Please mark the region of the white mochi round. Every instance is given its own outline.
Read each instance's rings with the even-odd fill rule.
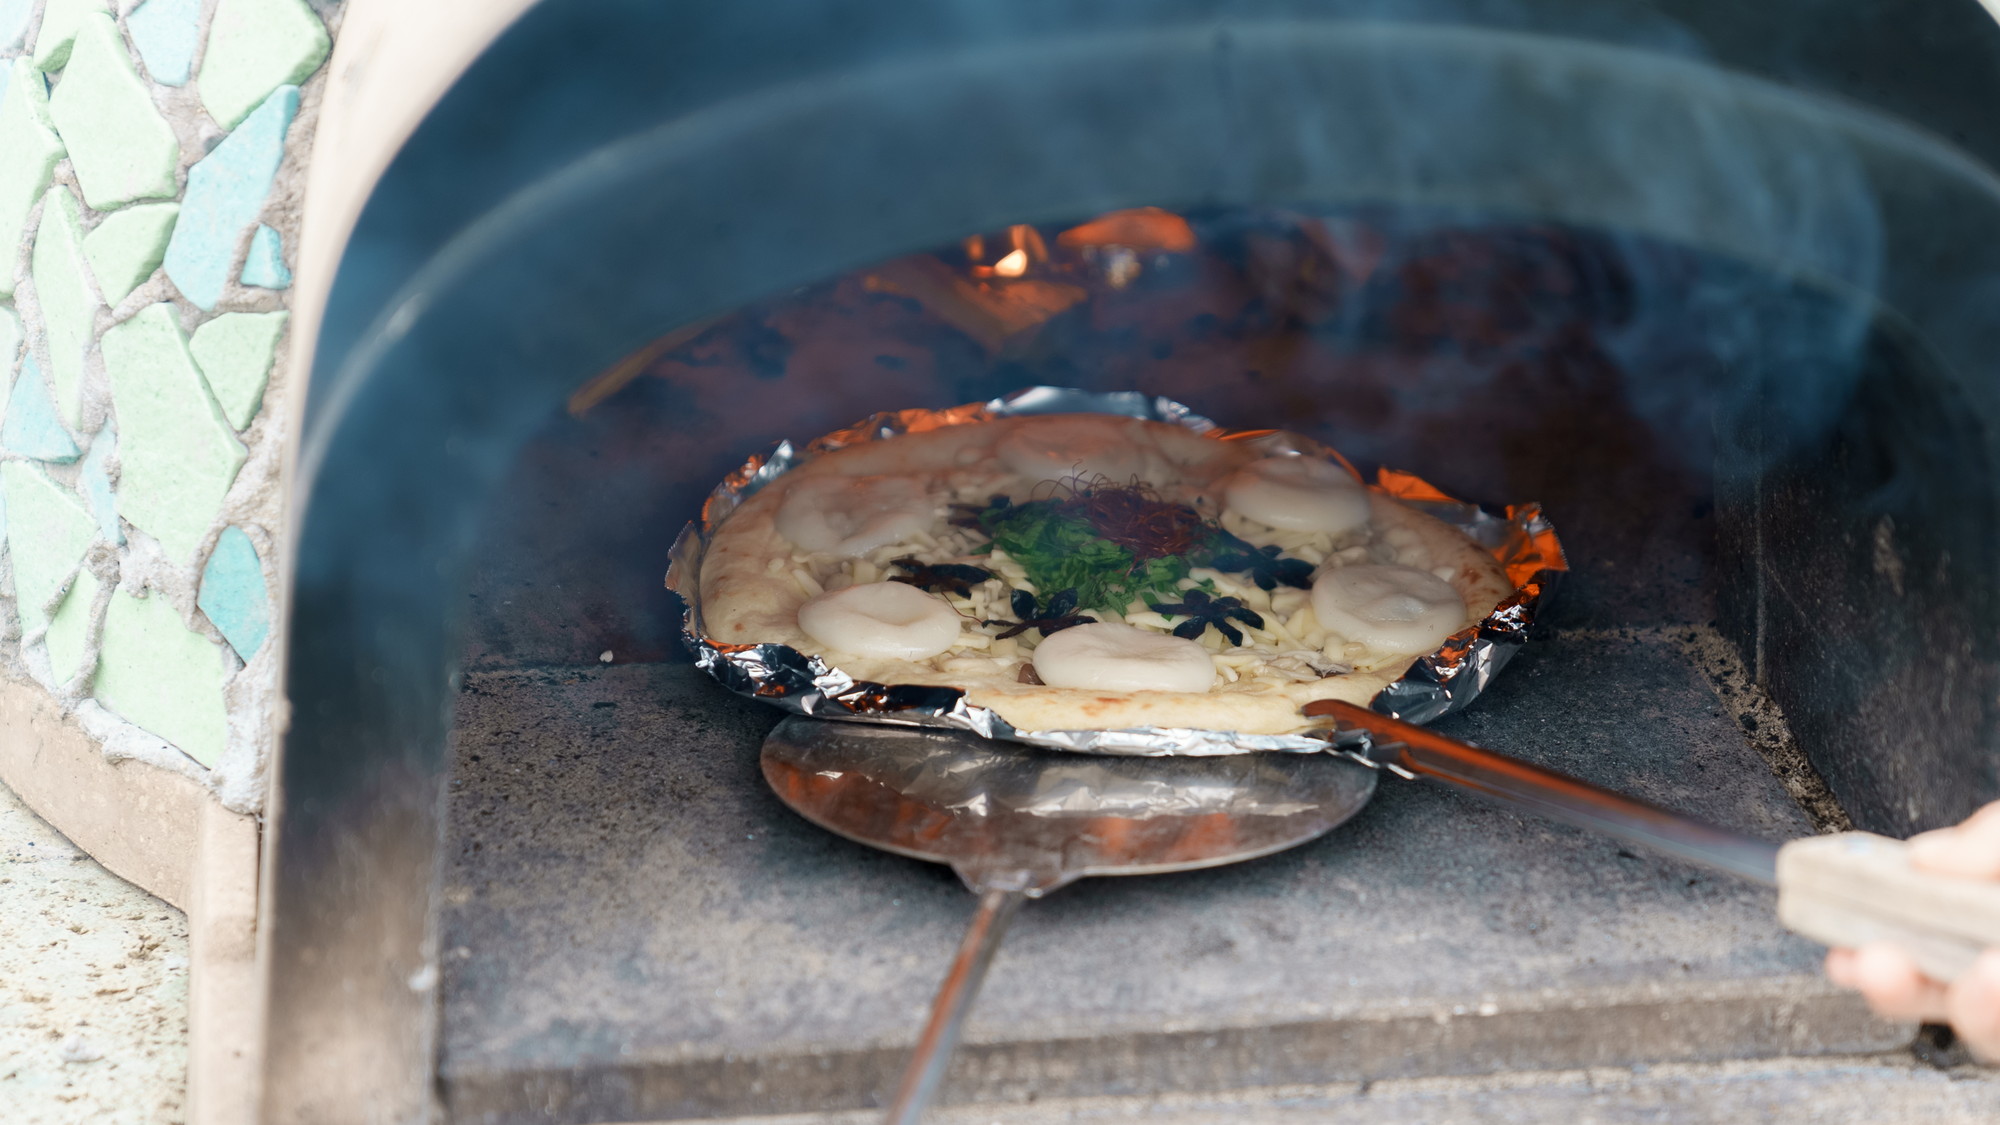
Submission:
[[[774,518],[775,528],[782,536],[803,550],[828,553],[844,557],[859,557],[879,547],[907,541],[913,534],[928,529],[936,520],[939,505],[919,480],[901,476],[828,477],[800,481],[788,491]]]
[[[1210,654],[1196,642],[1116,623],[1093,623],[1066,628],[1045,638],[1032,653],[1035,671],[1046,686],[1114,691],[1207,692],[1217,676]]]
[[[1338,534],[1366,524],[1371,513],[1367,489],[1342,466],[1322,459],[1295,455],[1271,457],[1254,462],[1233,473],[1224,486],[1224,504],[1229,510],[1278,530]]]
[[[1150,455],[1148,433],[1130,420],[1104,415],[1058,415],[1013,429],[997,443],[996,454],[1003,465],[1023,477],[1033,481],[1078,479],[1086,485],[1101,478],[1113,484],[1151,481],[1158,473],[1157,458]]]
[[[891,581],[860,584],[822,594],[805,602],[798,611],[799,628],[827,648],[862,656],[917,660],[930,658],[950,648],[959,637],[963,620],[946,600],[905,583]]]
[[[1357,565],[1328,570],[1316,579],[1310,599],[1319,623],[1332,633],[1385,654],[1417,654],[1430,652],[1465,623],[1466,607],[1459,593],[1449,584],[1428,571],[1397,565]]]

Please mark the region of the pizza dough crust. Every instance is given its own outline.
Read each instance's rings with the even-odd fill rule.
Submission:
[[[1494,556],[1447,525],[1371,488],[1368,527],[1331,542],[1324,561],[1296,534],[1251,524],[1223,510],[1223,482],[1238,469],[1269,454],[1269,443],[1206,437],[1177,426],[1106,415],[1019,416],[910,434],[826,453],[782,476],[740,505],[715,531],[701,565],[702,624],[710,639],[733,643],[777,643],[820,656],[855,679],[882,683],[955,686],[1021,730],[1182,728],[1283,735],[1310,727],[1299,708],[1321,698],[1364,704],[1400,676],[1420,654],[1381,654],[1331,636],[1322,650],[1309,652],[1282,622],[1311,622],[1307,591],[1283,588],[1266,595],[1243,576],[1196,569],[1223,594],[1241,596],[1274,624],[1273,641],[1235,649],[1207,636],[1217,664],[1217,683],[1206,692],[1108,691],[1056,688],[1020,681],[1037,634],[1007,641],[976,625],[978,616],[1009,617],[1002,576],[980,585],[974,600],[950,599],[970,619],[958,645],[931,660],[899,660],[829,651],[798,627],[799,607],[829,587],[889,579],[894,558],[912,556],[925,563],[958,562],[992,568],[995,561],[969,553],[985,537],[950,525],[951,503],[982,506],[995,494],[1020,501],[1049,496],[1058,483],[1025,478],[1009,467],[1041,438],[1087,446],[1098,464],[1144,464],[1161,499],[1188,504],[1254,544],[1276,543],[1324,568],[1361,562],[1394,563],[1428,570],[1450,584],[1465,601],[1464,626],[1474,625],[1513,590]],[[792,490],[833,488],[841,478],[907,476],[937,500],[932,529],[855,559],[801,550],[777,530],[775,516]],[[1127,623],[1166,629],[1166,621],[1142,610]],[[1105,451],[1123,446],[1130,455],[1110,458]]]

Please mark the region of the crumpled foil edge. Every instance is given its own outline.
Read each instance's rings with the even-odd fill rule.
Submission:
[[[1099,730],[1019,730],[991,709],[969,703],[962,689],[941,686],[884,684],[854,679],[822,659],[778,643],[725,643],[707,637],[700,610],[699,574],[711,533],[737,506],[783,474],[818,455],[865,442],[1024,414],[1105,413],[1179,425],[1198,433],[1254,439],[1261,431],[1231,434],[1179,402],[1133,392],[1098,393],[1040,385],[993,400],[939,410],[916,409],[876,414],[798,447],[786,441],[750,458],[716,487],[671,547],[667,584],[686,604],[683,628],[698,665],[731,691],[817,718],[966,730],[986,737],[1081,753],[1139,756],[1213,756],[1262,751],[1311,752],[1327,750],[1328,741],[1311,733],[1268,735],[1186,728],[1153,727]],[[1460,530],[1493,552],[1516,589],[1481,620],[1448,638],[1438,650],[1421,658],[1371,700],[1373,709],[1413,723],[1426,723],[1465,707],[1480,695],[1527,640],[1528,630],[1568,568],[1559,540],[1537,503],[1509,506],[1501,517],[1447,495],[1414,475],[1383,468],[1374,487]],[[1337,457],[1337,452],[1316,445],[1312,451]]]

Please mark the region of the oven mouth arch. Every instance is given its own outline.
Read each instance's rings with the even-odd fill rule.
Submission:
[[[712,152],[743,146],[753,135],[810,132],[810,118],[833,119],[895,103],[897,93],[976,78],[998,91],[1007,76],[1069,59],[1096,65],[1120,54],[1131,69],[1157,58],[1221,55],[1340,59],[1391,70],[1382,60],[1431,54],[1459,64],[1490,64],[1519,80],[1536,72],[1559,72],[1613,89],[1656,90],[1651,102],[1690,105],[1678,142],[1695,148],[1715,121],[1746,127],[1728,164],[1677,164],[1673,174],[1648,173],[1645,183],[1606,183],[1618,160],[1593,161],[1587,147],[1569,153],[1575,164],[1510,181],[1480,180],[1481,168],[1415,164],[1393,179],[1357,174],[1370,163],[1356,152],[1332,152],[1306,173],[1248,184],[1222,173],[1150,192],[1114,185],[952,215],[867,244],[867,249],[795,266],[764,286],[656,319],[603,357],[607,363],[664,330],[778,291],[1004,223],[1060,220],[1145,203],[1175,207],[1222,204],[1404,205],[1523,217],[1640,234],[1732,257],[1849,297],[1880,298],[1888,308],[1922,307],[1895,290],[1917,279],[1877,275],[1883,255],[1863,227],[1882,221],[1858,208],[1882,202],[1961,208],[1981,203],[2000,234],[2000,175],[1951,144],[1905,121],[1695,60],[1602,43],[1504,29],[1328,19],[1302,28],[1297,21],[1094,35],[1053,44],[1031,41],[841,75],[818,75],[722,101],[603,145],[515,191],[452,237],[391,294],[351,350],[317,356],[320,370],[302,438],[298,480],[309,487],[352,396],[390,349],[414,330],[435,296],[494,266],[553,209],[582,206],[617,184],[663,179]],[[1730,209],[1732,187],[1754,187],[1780,202],[1825,192],[1815,173],[1828,173],[1869,197],[1839,200],[1829,222],[1773,230],[1769,210]],[[1784,168],[1748,142],[1789,137],[1812,149],[1789,151],[1807,166]],[[1216,123],[1244,115],[1229,80],[1212,90]],[[1576,190],[1579,179],[1612,191]],[[1556,108],[1556,100],[1535,98],[1538,108]]]
[[[272,1098],[296,1101],[339,1089],[338,1075],[313,1056],[313,1014],[347,1002],[347,984],[363,982],[352,1025],[427,1062],[426,1030],[434,1016],[410,985],[434,958],[425,945],[457,623],[451,592],[473,546],[470,514],[536,422],[578,383],[660,331],[777,291],[999,223],[1070,217],[1126,205],[1411,202],[1421,188],[1441,203],[1635,230],[1768,263],[1853,293],[1871,293],[1914,324],[1992,417],[1994,333],[1965,307],[1967,287],[2000,274],[2000,188],[1987,168],[1913,126],[1687,59],[1518,31],[1331,20],[1308,36],[1294,24],[1230,25],[1223,49],[1214,26],[1096,37],[1053,52],[1032,43],[873,70],[843,84],[820,77],[770,89],[625,138],[518,190],[452,238],[406,279],[343,268],[335,293],[381,309],[354,342],[323,341],[298,464],[286,684],[295,719],[276,766],[266,892]],[[828,95],[842,90],[880,100],[921,78],[1027,80],[1009,64],[1103,63],[1101,48],[1132,40],[1179,55],[1187,73],[1208,75],[1170,109],[1228,130],[1245,126],[1241,87],[1216,82],[1222,48],[1233,80],[1255,79],[1254,47],[1312,55],[1337,42],[1357,52],[1440,47],[1460,61],[1489,46],[1527,65],[1567,58],[1627,91],[1657,78],[1647,104],[1675,105],[1671,92],[1705,94],[1764,123],[1788,121],[1815,145],[1832,140],[1882,223],[1881,254],[1850,255],[1840,227],[1808,224],[1779,239],[1754,210],[1586,210],[1549,166],[1511,198],[1463,164],[1454,180],[1433,169],[1365,191],[1340,179],[1359,165],[1329,156],[1300,164],[1285,137],[1222,136],[1122,168],[1069,169],[1041,186],[1018,174],[993,176],[977,143],[939,128],[943,151],[904,141],[929,173],[908,191],[924,208],[862,189],[887,177],[880,166],[850,171],[845,193],[776,191],[771,198],[731,197],[729,185],[797,170],[796,143],[815,118],[851,126],[816,138],[823,147],[871,116],[868,98],[844,108]],[[750,263],[697,210],[702,200],[728,199],[782,255]],[[401,159],[377,192],[431,191]],[[438,153],[465,138],[422,129],[410,147]],[[1077,86],[1029,91],[1038,104],[1070,103]],[[1102,73],[1085,87],[1117,102],[1115,84]],[[890,112],[950,121],[944,105]],[[1685,194],[1728,205],[1730,192],[1709,186]],[[712,156],[732,148],[741,166],[733,178]],[[1811,179],[1776,168],[1773,182],[1805,187]],[[392,1067],[404,1096],[425,1086]],[[1925,211],[1952,214],[1952,229],[1921,217]],[[1579,97],[1543,91],[1543,106]]]

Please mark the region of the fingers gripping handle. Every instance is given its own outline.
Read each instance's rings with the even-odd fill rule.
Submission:
[[[2000,882],[1931,873],[1911,867],[1906,843],[1867,833],[1851,832],[1792,841],[1781,848],[1777,862],[1780,922],[1793,931],[1827,945],[1841,948],[1885,940],[1904,950],[1927,976],[1948,982],[1965,972],[1984,949],[2000,946]]]

